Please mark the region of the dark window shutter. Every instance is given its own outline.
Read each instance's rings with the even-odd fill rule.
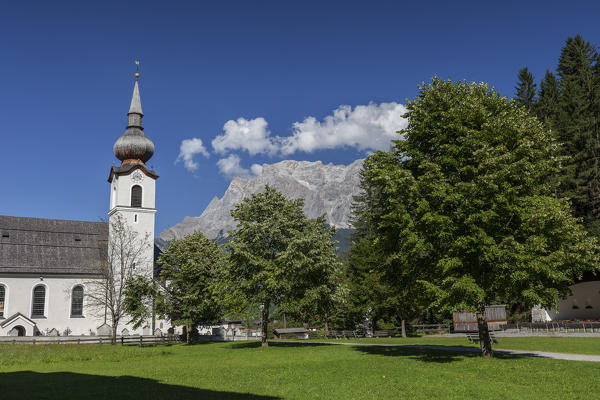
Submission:
[[[0,285],[0,318],[3,318],[4,316],[4,312],[5,294],[5,287],[2,285]]]
[[[72,294],[71,315],[72,316],[78,317],[83,316],[83,300],[84,290],[82,286],[77,286],[73,288]]]
[[[132,187],[131,192],[131,206],[134,207],[142,207],[142,187],[138,185],[136,185]]]
[[[43,317],[45,308],[45,291],[46,291],[45,287],[40,285],[35,287],[33,292],[32,313],[32,317]]]

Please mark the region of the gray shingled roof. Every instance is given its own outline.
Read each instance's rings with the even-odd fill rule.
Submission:
[[[102,222],[94,222],[42,219],[23,217],[0,216],[0,274],[14,273],[49,274],[96,274],[102,259],[106,257],[108,241],[108,223]]]

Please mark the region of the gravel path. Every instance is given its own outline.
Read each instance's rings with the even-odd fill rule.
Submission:
[[[539,351],[522,350],[500,349],[493,349],[494,353],[512,355],[547,358],[564,360],[577,361],[600,362],[600,355],[587,355],[564,353],[545,352]],[[470,347],[447,346],[433,345],[414,345],[392,344],[362,343],[334,342],[303,342],[295,341],[292,343],[321,344],[343,345],[352,346],[365,346],[411,348],[438,350],[462,352],[480,352],[480,348]]]

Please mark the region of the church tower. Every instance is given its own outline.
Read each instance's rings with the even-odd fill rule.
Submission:
[[[154,144],[143,132],[142,120],[143,115],[139,91],[139,72],[135,73],[135,81],[126,130],[116,141],[113,148],[115,156],[121,161],[121,165],[112,167],[108,180],[110,184],[110,204],[109,219],[111,223],[117,218],[121,217],[127,224],[128,228],[136,232],[140,239],[146,238],[149,244],[142,257],[143,264],[138,271],[148,276],[152,276],[154,264],[154,231],[156,210],[155,205],[155,185],[158,175],[146,165],[154,152]]]

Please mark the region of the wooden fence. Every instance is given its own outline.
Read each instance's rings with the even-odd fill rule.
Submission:
[[[600,321],[549,321],[551,322],[539,323],[528,323],[506,324],[500,328],[505,331],[516,330],[520,332],[537,333],[600,333]]]
[[[60,336],[38,336],[30,337],[24,336],[22,337],[0,337],[0,344],[4,343],[15,344],[103,344],[111,344],[111,337],[107,336],[82,336],[78,337]],[[123,336],[117,337],[116,343],[123,345],[137,345],[141,346],[145,345],[163,343],[172,343],[180,341],[179,335],[154,336],[148,335],[140,335],[138,336]]]
[[[378,338],[391,337],[397,337],[401,336],[401,328],[392,328],[394,329],[378,330],[369,333],[369,332],[357,330],[329,331],[327,338],[344,339],[372,337]],[[417,334],[446,333],[450,333],[451,325],[447,324],[414,324],[405,326],[407,334]]]

